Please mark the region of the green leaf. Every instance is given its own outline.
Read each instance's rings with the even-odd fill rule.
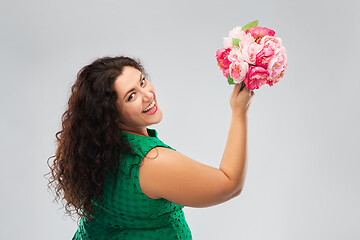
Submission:
[[[239,46],[240,39],[232,38],[232,42],[233,46]]]
[[[231,77],[230,76],[230,72],[228,75],[228,79],[227,77],[228,81],[229,86],[230,85],[234,85],[235,83]]]
[[[242,31],[246,32],[246,30],[248,30],[254,27],[257,27],[258,23],[258,20],[251,22],[245,25],[242,29]]]

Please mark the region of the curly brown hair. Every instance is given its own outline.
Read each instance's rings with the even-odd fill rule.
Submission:
[[[117,104],[118,95],[114,87],[114,83],[117,77],[121,75],[125,66],[132,66],[147,76],[139,60],[121,56],[116,57],[103,57],[82,68],[78,73],[74,84],[71,88],[71,95],[68,101],[68,106],[61,119],[62,130],[55,134],[57,146],[56,153],[46,161],[51,171],[44,175],[51,174],[48,184],[48,189],[55,188],[55,201],[59,202],[61,198],[66,214],[72,216],[74,212],[79,218],[84,217],[88,220],[94,219],[92,215],[94,209],[93,200],[101,200],[100,196],[102,192],[106,176],[109,171],[117,172],[122,154],[126,151],[132,151],[130,144],[122,139],[119,134],[121,130],[118,123],[121,122],[120,108]],[[51,158],[55,158],[52,165],[48,164]],[[62,200],[66,200],[65,205]]]

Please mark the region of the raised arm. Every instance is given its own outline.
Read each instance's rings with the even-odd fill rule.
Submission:
[[[139,179],[141,188],[144,194],[151,198],[156,199],[163,198],[180,205],[194,207],[206,207],[216,205],[227,201],[240,194],[243,187],[246,175],[247,157],[247,110],[249,106],[252,95],[249,90],[245,88],[240,92],[240,84],[234,86],[233,92],[230,99],[230,103],[232,110],[232,118],[226,145],[219,169],[201,163],[192,159],[177,151],[162,147],[156,147],[150,150],[144,159],[139,171]]]

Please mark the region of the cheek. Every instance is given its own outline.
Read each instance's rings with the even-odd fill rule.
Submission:
[[[138,102],[138,98],[136,101],[131,103],[132,104],[128,104],[126,105],[128,106],[124,107],[123,112],[124,115],[130,118],[135,115],[138,115],[140,113],[141,109],[141,103]]]
[[[156,92],[155,87],[151,86],[153,87],[151,88],[154,93]]]
[[[127,111],[124,108],[124,110],[121,114],[121,118],[123,123],[128,124],[130,124],[134,122],[134,119],[136,119],[135,114],[131,112]]]

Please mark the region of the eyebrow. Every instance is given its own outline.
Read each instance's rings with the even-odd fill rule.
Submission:
[[[125,95],[123,100],[125,100],[126,96],[131,92],[135,90],[135,88],[133,88],[129,90]],[[139,80],[141,83],[142,78],[142,74],[140,74],[140,78]]]

